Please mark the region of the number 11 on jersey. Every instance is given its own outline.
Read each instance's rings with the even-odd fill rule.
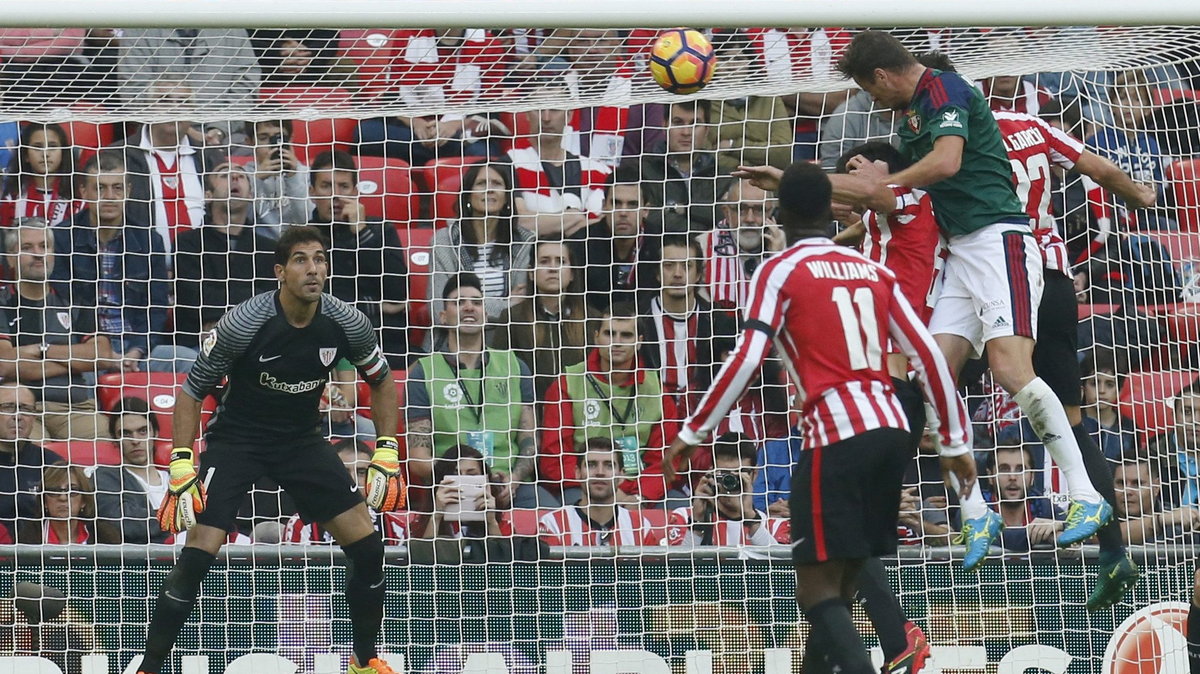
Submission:
[[[879,371],[882,367],[882,351],[875,311],[872,288],[862,287],[855,289],[852,296],[850,289],[845,287],[835,287],[832,292],[832,301],[836,304],[842,326],[851,368],[855,370],[869,369]]]

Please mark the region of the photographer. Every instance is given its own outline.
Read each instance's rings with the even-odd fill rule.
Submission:
[[[714,447],[714,468],[698,482],[692,497],[692,506],[674,509],[670,515],[668,525],[668,543],[673,546],[762,546],[788,542],[789,529],[787,520],[770,518],[763,512],[755,509],[753,503],[754,460],[756,452],[753,444],[734,434],[727,434],[716,441]]]

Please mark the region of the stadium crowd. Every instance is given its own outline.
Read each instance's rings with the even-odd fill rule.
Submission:
[[[378,514],[376,524],[390,546],[451,539],[462,545],[423,548],[441,560],[536,554],[536,545],[489,546],[494,539],[539,536],[547,545],[766,545],[788,542],[790,471],[800,450],[793,390],[778,361],[770,361],[712,443],[675,470],[664,470],[663,453],[734,345],[751,275],[783,243],[772,194],[729,175],[736,166],[816,161],[832,171],[842,156],[868,140],[890,140],[900,119],[860,91],[502,113],[487,112],[536,88],[566,102],[581,90],[618,91],[639,71],[652,31],[428,31],[24,30],[0,29],[0,85],[5,106],[36,108],[127,103],[155,114],[152,123],[0,123],[7,158],[0,203],[5,286],[0,295],[0,543],[160,543],[180,540],[160,530],[153,513],[165,495],[171,397],[227,308],[275,286],[275,240],[286,225],[314,224],[329,242],[329,293],[363,310],[379,333],[399,391],[411,497],[408,512]],[[1178,177],[1200,150],[1199,72],[1182,67],[1121,72],[996,77],[977,82],[995,111],[1027,112],[1072,135],[1160,194],[1155,208],[1131,209],[1074,174],[1053,171],[1053,203],[1079,300],[1085,422],[1113,465],[1123,534],[1129,544],[1175,540],[1200,528],[1200,378],[1194,315],[1185,308],[1194,288],[1189,250],[1178,245],[1200,220]],[[1054,545],[1066,504],[1058,473],[1010,397],[984,372],[963,383],[975,422],[976,456],[989,496],[1007,525],[1003,546],[1016,553]],[[850,31],[753,29],[715,33],[718,57],[771,76],[795,69],[829,73]],[[961,524],[931,448],[912,464],[900,508],[903,543],[945,546]],[[334,363],[324,402],[329,432],[348,471],[363,482],[375,431],[353,366]],[[259,484],[229,540],[329,544],[331,535],[300,519],[274,484]],[[421,107],[477,103],[478,115],[310,120],[286,102],[299,90]],[[905,37],[921,52],[996,35],[915,33]],[[246,105],[257,108],[253,121],[192,122],[194,111]]]

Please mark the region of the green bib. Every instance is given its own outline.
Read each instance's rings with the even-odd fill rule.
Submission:
[[[629,386],[612,386],[598,377],[588,375],[586,361],[565,368],[567,391],[573,406],[574,440],[577,449],[590,438],[601,437],[612,440],[620,456],[623,472],[630,476],[637,476],[644,466],[642,454],[649,441],[653,428],[664,416],[661,384],[656,372],[645,370],[643,382]]]
[[[435,456],[439,456],[455,445],[462,444],[473,446],[484,454],[490,467],[510,473],[512,461],[518,453],[517,436],[523,405],[521,398],[521,363],[513,351],[487,349],[483,357],[484,369],[454,369],[443,354],[433,354],[418,361],[426,377],[426,385],[430,402]]]

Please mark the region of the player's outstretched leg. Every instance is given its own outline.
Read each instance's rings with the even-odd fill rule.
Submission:
[[[1104,609],[1119,601],[1136,584],[1141,571],[1126,550],[1117,521],[1113,519],[1097,532],[1100,551],[1100,564],[1096,586],[1087,601],[1087,608],[1092,611]],[[1116,499],[1112,473],[1107,461],[1100,448],[1081,423],[1072,429],[1079,444],[1090,479],[1107,503],[1115,503]]]
[[[846,596],[840,592],[847,576],[854,578],[857,573],[857,565],[836,560],[811,564],[798,565],[796,569],[797,599],[811,626],[809,641],[811,646],[806,652],[806,666],[809,657],[825,659],[831,670],[842,674],[875,674],[864,644],[854,625]]]
[[[1200,568],[1195,573],[1193,591],[1187,619],[1186,632],[1187,650],[1190,674],[1200,674]]]
[[[147,634],[145,652],[138,670],[140,674],[159,674],[180,631],[186,622],[195,604],[201,583],[215,560],[215,555],[196,547],[185,547],[181,552],[174,567],[165,580],[157,598]],[[194,528],[192,535],[196,536],[197,532]],[[219,540],[224,536],[218,532]]]
[[[889,674],[902,671],[906,674],[916,674],[921,671],[930,654],[930,648],[923,632],[916,624],[907,619],[897,597],[892,591],[887,579],[886,568],[878,558],[872,558],[865,562],[858,578],[858,597],[869,617],[879,639],[885,662],[881,674]]]
[[[348,562],[346,585],[346,600],[351,614],[354,661],[349,668],[349,674],[394,674],[393,670],[378,656],[377,648],[378,638],[382,626],[384,601],[386,593],[386,581],[383,568],[384,544],[378,532],[373,530],[370,534],[353,543],[343,546]]]

